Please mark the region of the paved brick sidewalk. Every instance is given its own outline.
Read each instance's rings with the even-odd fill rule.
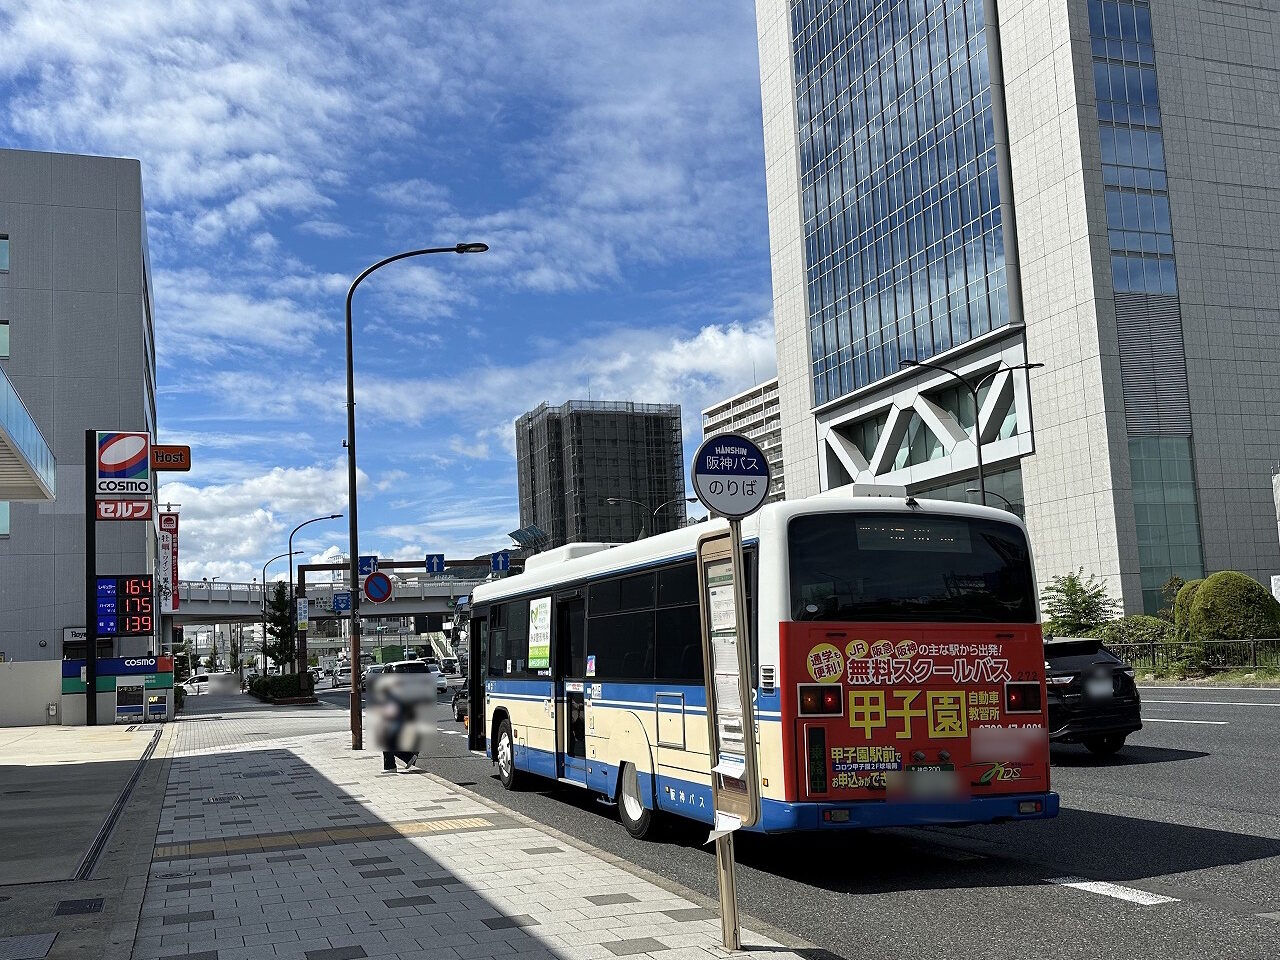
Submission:
[[[380,774],[381,754],[350,752],[348,733],[334,731],[334,710],[304,716],[241,710],[219,718],[181,724],[133,954],[134,960],[196,955],[207,960],[274,957],[313,960],[403,957],[466,960],[512,957],[521,960],[610,960],[614,957],[652,955],[663,960],[693,960],[721,956],[719,919],[713,912],[427,774]],[[743,934],[754,952],[784,959],[797,956],[758,934]]]

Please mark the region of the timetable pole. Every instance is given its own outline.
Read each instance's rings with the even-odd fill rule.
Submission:
[[[96,681],[97,677],[96,653],[97,633],[96,554],[96,501],[95,490],[97,453],[96,431],[88,428],[85,432],[85,600],[86,622],[86,660],[85,671],[86,693],[86,726],[97,725]]]

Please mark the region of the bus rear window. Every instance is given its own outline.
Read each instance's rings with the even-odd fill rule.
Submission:
[[[1036,602],[1030,557],[1025,537],[1017,526],[993,520],[913,514],[872,514],[838,513],[794,517],[788,531],[792,619],[816,621],[1033,623],[1036,619]]]

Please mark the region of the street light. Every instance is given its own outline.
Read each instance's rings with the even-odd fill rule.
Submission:
[[[990,495],[996,496],[1006,504],[1008,511],[1017,515],[1017,512],[1013,506],[1012,502],[1006,497],[993,491],[990,491]],[[971,494],[981,492],[976,488],[966,488],[965,492]]]
[[[262,676],[267,676],[266,650],[265,650],[267,634],[266,615],[267,600],[266,595],[266,570],[268,565],[287,556],[291,559],[293,555],[304,553],[299,550],[280,554],[272,558],[262,565],[262,635],[261,639],[262,647],[263,669]]]
[[[296,631],[296,616],[297,606],[294,594],[294,573],[292,541],[294,535],[302,528],[312,523],[341,518],[343,514],[333,514],[313,518],[303,522],[293,529],[288,540],[290,562],[289,579],[289,592],[291,607],[291,621],[294,625]],[[296,662],[296,655],[294,669],[300,673],[302,669]]]
[[[656,530],[656,516],[663,508],[676,503],[694,503],[698,502],[696,497],[682,497],[665,501],[651,511],[651,527]],[[612,504],[629,503],[639,506],[643,510],[648,510],[647,504],[628,498],[606,498],[606,503]],[[645,530],[643,524],[637,539],[642,539],[645,535]]]
[[[986,496],[979,411],[978,391],[986,380],[1002,372],[1021,369],[1028,370],[1044,367],[1044,363],[1028,363],[1006,366],[1000,366],[979,379],[976,385],[960,374],[944,366],[912,359],[901,361],[901,367],[918,367],[931,369],[946,374],[960,383],[967,389],[972,397],[975,417],[974,430],[974,440],[976,449],[978,490],[982,505],[986,505]]]
[[[353,678],[350,695],[350,719],[353,751],[363,749],[361,698],[354,678],[359,668],[359,651],[360,629],[359,622],[360,590],[358,582],[359,549],[358,544],[356,433],[354,384],[352,300],[358,285],[373,272],[396,261],[418,256],[450,252],[459,254],[482,253],[489,249],[486,243],[459,243],[451,247],[426,248],[402,252],[374,263],[357,276],[350,285],[346,300],[345,323],[347,425],[347,445],[349,497],[349,537],[351,596],[350,627],[350,644]]]

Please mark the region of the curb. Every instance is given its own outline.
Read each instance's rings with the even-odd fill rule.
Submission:
[[[617,867],[670,893],[683,898],[720,916],[720,901],[653,872],[619,856],[600,849],[579,839],[429,771],[424,771],[427,777],[438,784],[465,795],[470,799],[490,809],[497,810],[519,824],[540,831],[601,861]],[[834,957],[830,952],[747,912],[739,905],[739,917],[741,926],[768,937],[785,948],[794,951],[806,951],[814,957]],[[717,941],[712,948],[726,955],[737,955],[759,950],[759,946],[745,946],[738,952],[728,951]]]

